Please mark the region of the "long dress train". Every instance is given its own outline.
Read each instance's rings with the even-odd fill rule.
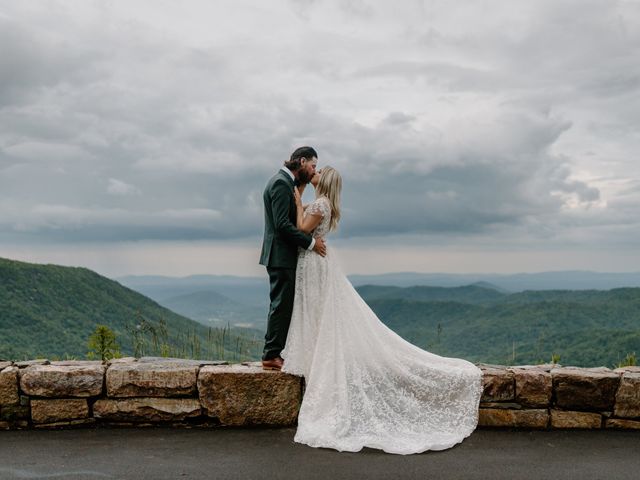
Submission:
[[[298,418],[298,427],[293,440],[314,447],[324,447],[354,452],[366,447],[381,449],[388,453],[407,454],[450,448],[471,434],[477,426],[479,402],[482,390],[481,370],[467,360],[438,356],[407,342],[381,322],[359,295],[343,273],[332,249],[328,247],[326,258],[300,248],[296,274],[296,286],[293,312],[285,348],[281,354],[284,359],[282,371],[305,377],[306,387]],[[306,212],[323,214],[323,219],[314,234],[325,237],[329,231],[330,205],[326,198],[320,197],[307,208]]]

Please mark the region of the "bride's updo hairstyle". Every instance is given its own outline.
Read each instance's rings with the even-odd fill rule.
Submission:
[[[336,230],[340,217],[340,198],[342,186],[342,179],[337,170],[329,166],[322,167],[322,169],[317,187],[316,188],[316,197],[324,196],[329,200],[331,208],[330,231]]]

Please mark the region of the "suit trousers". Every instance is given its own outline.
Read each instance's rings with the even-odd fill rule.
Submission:
[[[291,320],[295,290],[295,268],[279,268],[267,267],[267,272],[269,276],[270,286],[270,306],[265,337],[265,344],[262,357],[263,361],[277,357],[284,348]]]

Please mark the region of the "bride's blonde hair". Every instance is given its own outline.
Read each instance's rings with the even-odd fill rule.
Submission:
[[[330,230],[332,231],[336,229],[340,218],[340,198],[342,186],[342,179],[337,170],[329,166],[322,167],[322,169],[317,187],[316,188],[316,197],[324,196],[329,200],[331,208]]]

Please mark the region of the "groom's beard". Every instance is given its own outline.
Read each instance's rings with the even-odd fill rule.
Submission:
[[[299,170],[297,179],[299,185],[305,185],[309,184],[313,176],[309,174],[306,170]]]

